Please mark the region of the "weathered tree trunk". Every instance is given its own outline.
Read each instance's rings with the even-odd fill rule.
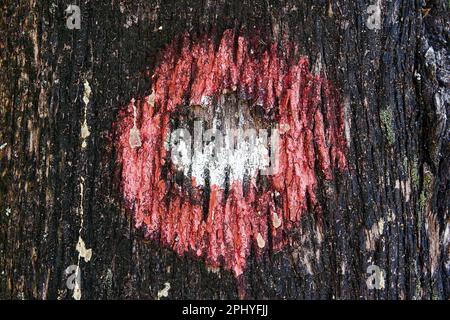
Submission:
[[[79,265],[81,276],[81,299],[122,298],[162,298],[220,299],[236,297],[286,299],[448,299],[450,295],[449,137],[449,3],[445,0],[268,1],[264,0],[216,1],[76,1],[81,10],[81,29],[68,29],[66,23],[68,1],[4,1],[1,6],[0,79],[0,299],[41,299],[72,298],[74,293],[66,284],[65,270],[72,265]],[[173,38],[185,32],[192,34],[220,34],[228,28],[248,36],[256,31],[269,41],[288,41],[297,45],[301,54],[309,57],[311,65],[321,69],[339,92],[345,111],[345,127],[347,168],[330,181],[320,179],[316,191],[322,207],[320,214],[304,214],[288,245],[278,252],[266,252],[261,256],[251,252],[243,275],[238,279],[227,269],[211,272],[202,259],[187,255],[181,257],[168,248],[146,237],[142,228],[137,228],[123,200],[113,127],[120,109],[132,99],[149,96],[158,54]],[[366,285],[371,264],[383,269],[376,288]],[[381,29],[370,26],[371,7],[381,10]]]

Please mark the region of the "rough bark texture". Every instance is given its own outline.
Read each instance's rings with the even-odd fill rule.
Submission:
[[[66,287],[65,268],[79,262],[82,278],[81,299],[118,298],[158,298],[165,294],[161,291],[169,282],[168,298],[213,299],[217,298],[330,299],[448,299],[450,295],[449,138],[449,4],[447,0],[309,1],[77,1],[82,15],[81,30],[68,30],[65,11],[69,1],[6,1],[1,4],[0,40],[0,298],[41,299],[72,298],[73,292]],[[245,34],[259,33],[269,41],[287,40],[297,44],[302,54],[310,58],[311,64],[321,68],[339,91],[345,108],[348,170],[332,181],[319,180],[317,192],[323,206],[321,215],[305,214],[299,227],[293,232],[291,244],[279,252],[250,256],[242,279],[237,281],[230,271],[211,272],[201,260],[188,255],[182,257],[145,238],[143,230],[135,228],[132,216],[123,203],[112,128],[120,109],[132,99],[149,95],[157,53],[176,36],[186,31],[192,34],[220,33],[226,29],[233,29]],[[383,289],[370,289],[366,286],[367,267],[373,264],[385,270]],[[366,26],[368,5],[380,6],[382,22],[380,31]],[[80,259],[80,250],[79,239],[91,250],[92,259]]]

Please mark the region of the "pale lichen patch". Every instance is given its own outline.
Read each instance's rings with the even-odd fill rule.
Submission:
[[[391,108],[385,108],[381,110],[380,111],[380,119],[383,127],[384,135],[385,135],[388,142],[390,146],[394,145],[395,141],[395,134],[393,122],[393,113]]]

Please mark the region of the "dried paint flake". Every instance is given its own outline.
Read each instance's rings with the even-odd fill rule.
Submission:
[[[141,147],[142,143],[141,144],[140,132],[136,125],[137,119],[137,110],[136,108],[134,99],[132,100],[133,112],[133,126],[130,130],[129,137],[129,143],[131,148],[137,148]]]
[[[82,148],[84,149],[87,145],[86,140],[90,135],[89,126],[88,128],[87,119],[87,107],[89,103],[89,99],[91,94],[91,89],[89,84],[87,80],[84,83],[84,88],[83,101],[85,105],[84,110],[84,121],[81,127]]]
[[[279,228],[281,225],[281,220],[278,216],[276,212],[273,212],[272,219],[273,224],[274,228]]]
[[[76,250],[79,252],[79,256],[85,260],[85,262],[89,262],[92,256],[92,249],[86,249],[85,243],[81,237],[80,236],[76,246]]]
[[[265,241],[260,232],[259,234],[258,232],[257,237],[257,241],[258,247],[262,249],[263,248],[265,247]]]
[[[88,81],[86,79],[84,83],[84,88],[83,101],[86,107],[89,103],[90,98],[91,94],[91,88]]]
[[[137,148],[141,147],[142,143],[141,144],[140,134],[139,130],[136,128],[134,127],[130,129],[130,133],[129,142],[131,148]]]
[[[159,291],[158,291],[157,295],[157,299],[159,300],[163,297],[167,298],[169,294],[169,290],[171,289],[171,286],[169,282],[165,282],[167,283],[164,283],[164,288]]]
[[[89,137],[90,133],[87,123],[88,122],[84,122],[82,127],[81,130],[81,135],[82,139],[87,139],[85,138]]]
[[[80,284],[77,282],[75,282],[75,285],[74,290],[72,296],[75,300],[80,300],[82,296]]]

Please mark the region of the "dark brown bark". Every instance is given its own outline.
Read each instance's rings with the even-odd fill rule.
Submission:
[[[166,282],[170,283],[168,299],[238,298],[238,286],[243,286],[246,298],[301,299],[448,299],[450,291],[449,142],[449,42],[448,1],[381,0],[382,23],[380,31],[367,28],[367,7],[378,1],[247,1],[77,1],[82,13],[81,30],[69,30],[65,25],[67,1],[6,1],[1,5],[0,82],[0,298],[52,299],[72,297],[72,291],[67,289],[64,270],[78,261],[77,243],[80,236],[92,253],[91,261],[80,261],[83,299],[118,298],[156,298]],[[214,31],[219,34],[228,27],[249,34],[256,30],[269,40],[290,39],[314,64],[319,64],[340,91],[346,110],[349,170],[330,182],[320,182],[318,193],[324,205],[321,216],[306,215],[293,236],[293,244],[281,252],[257,258],[251,255],[242,283],[238,283],[230,271],[209,272],[202,261],[188,256],[181,258],[171,251],[145,239],[143,231],[134,227],[132,216],[126,211],[121,196],[111,129],[120,109],[132,98],[148,95],[151,85],[148,74],[155,67],[157,52],[174,37],[185,31],[196,34]],[[371,290],[366,286],[367,268],[372,263],[385,270],[384,288]],[[81,127],[84,121],[83,84],[87,81],[92,89],[87,110],[89,132],[86,149],[82,149]]]

